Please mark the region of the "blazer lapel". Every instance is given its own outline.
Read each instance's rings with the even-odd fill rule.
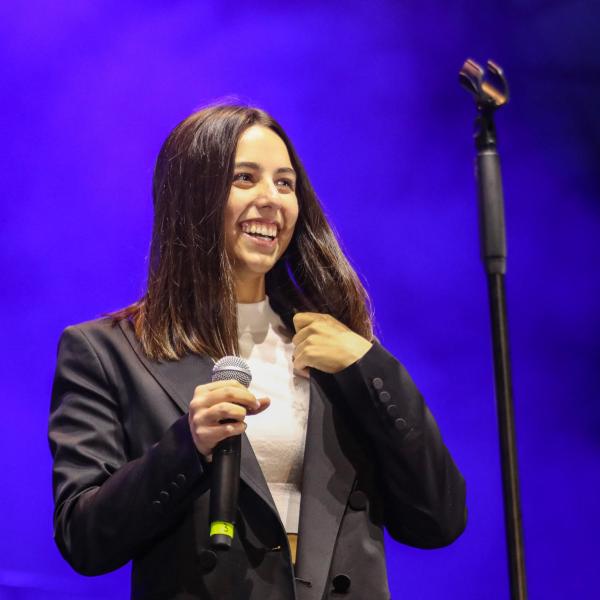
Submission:
[[[344,427],[324,391],[313,371],[311,375],[310,403],[305,451],[298,543],[298,553],[295,571],[298,579],[311,583],[310,597],[319,598],[323,596],[337,535],[356,474],[354,466],[343,452],[338,441],[339,429]]]
[[[137,339],[129,322],[121,320],[118,324],[137,357],[145,368],[180,410],[182,414],[188,411],[189,404],[193,396],[195,387],[211,380],[212,367],[214,363],[210,358],[194,354],[189,354],[179,360],[173,361],[159,361],[148,358],[143,351]]]
[[[212,377],[213,360],[208,357],[195,354],[190,354],[177,361],[156,361],[148,358],[143,352],[129,323],[120,320],[120,327],[139,360],[183,414],[187,412],[196,386],[210,382]],[[243,433],[241,455],[240,476],[261,498],[278,515],[276,508],[265,479],[247,436]]]
[[[259,464],[247,435],[242,433],[240,477],[271,509],[279,519],[279,514],[269,489],[262,470]]]

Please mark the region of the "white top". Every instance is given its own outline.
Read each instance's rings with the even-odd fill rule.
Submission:
[[[262,302],[247,304],[238,304],[238,332],[240,356],[248,362],[252,375],[252,380],[249,389],[257,398],[268,397],[271,401],[270,406],[262,413],[248,417],[246,433],[263,472],[287,533],[298,533],[302,474],[309,401],[309,380],[306,373],[298,373],[294,371],[292,362],[293,346],[290,335],[279,317],[271,308],[267,298]]]

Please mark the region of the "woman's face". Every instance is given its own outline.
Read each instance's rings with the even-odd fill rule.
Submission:
[[[233,181],[225,210],[225,236],[226,250],[232,264],[237,286],[262,278],[275,264],[285,251],[292,237],[298,214],[298,203],[295,190],[296,176],[285,144],[277,134],[266,127],[256,125],[247,129],[240,138],[236,150]]]

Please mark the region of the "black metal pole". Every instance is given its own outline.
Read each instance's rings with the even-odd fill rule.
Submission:
[[[526,600],[527,594],[524,549],[520,503],[516,438],[514,423],[514,415],[506,306],[505,296],[504,275],[498,273],[488,274],[488,286],[491,318],[494,361],[496,404],[499,430],[506,538],[509,563],[511,598],[518,600]]]
[[[491,320],[495,379],[495,393],[499,431],[505,526],[511,594],[512,600],[526,600],[527,594],[518,471],[507,316],[504,279],[506,270],[506,246],[503,192],[495,126],[493,117],[496,109],[508,101],[508,86],[500,67],[488,60],[488,70],[494,79],[492,83],[485,81],[483,68],[468,59],[460,73],[460,82],[475,96],[478,112],[476,126],[475,143],[477,151],[476,168],[482,260],[487,274]]]

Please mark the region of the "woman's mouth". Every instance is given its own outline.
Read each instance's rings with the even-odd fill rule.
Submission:
[[[253,239],[258,242],[273,243],[277,237],[278,230],[277,225],[271,223],[267,223],[255,221],[246,221],[240,224],[242,232]]]

